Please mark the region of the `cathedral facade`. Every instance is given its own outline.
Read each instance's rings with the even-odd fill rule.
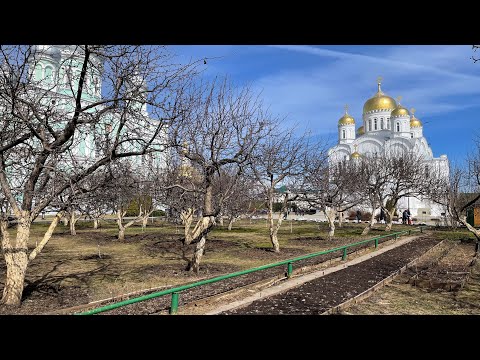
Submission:
[[[58,112],[62,112],[67,115],[72,115],[75,109],[76,92],[83,63],[83,53],[80,47],[75,45],[34,45],[29,60],[32,83],[39,91],[42,97],[42,103]],[[89,61],[92,63],[87,72],[81,97],[82,106],[95,105],[90,111],[102,112],[102,74],[103,64],[97,55],[91,54]],[[99,129],[81,127],[75,136],[72,152],[78,162],[91,162],[103,155],[99,153],[99,141],[106,140],[95,138],[94,134],[99,132]],[[157,120],[151,117],[147,109],[146,101],[140,97],[132,106],[137,111],[142,122],[153,131],[157,125]],[[166,155],[162,150],[157,153],[139,156],[134,159],[138,164],[148,162],[161,168],[166,166]],[[116,130],[115,125],[119,120],[109,113],[101,123],[94,125],[101,128],[101,132],[112,132]],[[148,86],[143,79],[133,77],[131,87],[140,87],[145,94]],[[168,134],[163,130],[156,136],[165,142]]]
[[[353,117],[349,115],[346,107],[345,114],[338,120],[338,144],[329,150],[329,160],[331,164],[344,160],[352,160],[364,156],[383,155],[403,153],[412,153],[420,155],[423,159],[426,175],[430,169],[437,168],[447,177],[449,172],[449,163],[446,155],[435,158],[431,149],[423,133],[423,125],[420,119],[416,118],[414,109],[409,110],[400,104],[400,99],[395,100],[383,92],[381,88],[381,78],[378,78],[378,92],[364,103],[361,127],[356,128],[356,122]],[[432,217],[439,217],[444,215],[444,210],[439,206],[427,200],[414,197],[403,197],[396,206],[399,212],[409,208],[411,213],[420,221],[427,221]]]

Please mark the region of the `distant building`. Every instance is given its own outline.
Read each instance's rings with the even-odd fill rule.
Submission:
[[[366,155],[376,155],[380,156],[391,153],[413,153],[423,155],[425,169],[425,176],[429,175],[430,169],[437,168],[447,177],[449,173],[449,163],[446,155],[435,158],[429,145],[423,134],[423,125],[420,119],[416,118],[414,114],[414,109],[408,110],[400,104],[400,98],[396,101],[381,90],[381,78],[378,78],[378,92],[364,103],[363,110],[362,125],[356,130],[356,123],[353,117],[349,115],[347,109],[338,122],[338,144],[329,150],[329,160],[331,164],[344,160],[354,159]],[[444,211],[440,206],[425,199],[419,199],[415,197],[403,197],[397,205],[397,209],[402,210],[409,208],[412,215],[426,220],[431,216],[440,216]]]

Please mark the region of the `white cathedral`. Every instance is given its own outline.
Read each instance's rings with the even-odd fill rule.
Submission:
[[[449,172],[449,163],[446,155],[435,158],[429,145],[423,134],[423,124],[414,114],[415,110],[409,111],[400,104],[400,98],[396,101],[381,90],[381,78],[378,78],[378,92],[364,103],[363,109],[362,124],[356,131],[356,124],[354,118],[349,115],[346,107],[345,114],[338,120],[338,144],[329,150],[329,163],[358,158],[364,155],[375,154],[379,155],[391,153],[410,152],[421,155],[424,160],[427,172],[430,166],[436,166],[447,177]],[[444,210],[439,206],[425,199],[419,199],[415,197],[403,197],[396,206],[399,212],[410,208],[410,213],[420,221],[427,221],[431,218],[444,215]]]

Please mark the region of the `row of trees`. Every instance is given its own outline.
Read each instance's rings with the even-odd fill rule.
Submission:
[[[139,221],[145,226],[149,215],[162,203],[184,223],[184,245],[196,244],[187,269],[198,272],[210,230],[227,216],[230,227],[234,220],[253,211],[260,200],[268,209],[269,236],[274,250],[280,251],[277,235],[283,219],[282,214],[292,200],[300,200],[322,210],[330,223],[329,237],[334,236],[336,214],[362,204],[370,206],[372,218],[364,234],[373,226],[375,210],[383,206],[389,214],[389,231],[397,202],[404,196],[424,196],[450,207],[459,219],[464,209],[458,207],[454,193],[447,202],[441,192],[431,189],[452,189],[432,168],[427,178],[421,160],[413,154],[397,154],[385,157],[367,157],[329,165],[326,142],[311,143],[308,136],[295,136],[295,130],[282,127],[280,118],[270,114],[258,95],[248,87],[235,87],[226,79],[202,80],[197,73],[197,63],[177,66],[166,48],[147,46],[85,46],[77,47],[75,54],[81,72],[60,100],[52,101],[52,91],[60,80],[49,79],[48,87],[40,87],[30,71],[35,65],[30,46],[1,46],[0,89],[0,209],[1,244],[7,268],[2,303],[20,305],[27,268],[48,242],[60,219],[68,217],[72,234],[80,214],[89,214],[96,223],[108,209],[116,209],[119,241],[125,239],[125,229]],[[31,250],[28,245],[32,222],[48,207],[55,209],[57,214],[40,242]],[[102,98],[84,101],[85,82],[92,70],[102,76]],[[76,151],[86,134],[95,141],[96,151],[91,157],[80,157]],[[19,219],[15,239],[11,239],[7,227],[10,212]],[[138,205],[138,216],[127,223],[124,219],[128,206],[135,200]],[[273,204],[280,200],[283,209],[274,220]],[[151,118],[147,120],[140,104],[147,104]],[[69,100],[72,105],[69,109],[58,104]]]

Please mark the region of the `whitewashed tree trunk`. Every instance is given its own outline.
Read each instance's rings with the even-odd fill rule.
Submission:
[[[125,239],[125,228],[123,225],[123,217],[125,214],[125,213],[122,208],[119,208],[117,211],[117,223],[119,231],[118,236],[118,240],[120,241],[124,241]]]
[[[331,240],[333,237],[335,233],[335,224],[334,222],[336,213],[335,209],[330,208],[330,209],[326,210],[325,208],[324,213],[327,219],[329,226],[328,238]]]
[[[206,240],[206,236],[202,236],[200,240],[197,244],[196,246],[194,255],[192,260],[191,269],[193,272],[198,273],[199,271],[200,262],[204,252]]]
[[[180,212],[180,217],[184,226],[184,234],[185,236],[184,241],[184,245],[188,245],[192,242],[193,238],[192,236],[191,225],[193,221],[193,217],[195,209],[191,208],[186,208],[188,209],[182,209],[181,214]]]
[[[2,221],[2,247],[7,268],[5,281],[1,303],[12,306],[19,306],[21,302],[26,271],[28,264],[28,250],[27,243],[29,238],[31,225],[30,212],[26,211],[22,211],[18,221],[15,246],[11,244],[7,230],[6,221]]]
[[[480,252],[480,230],[477,229],[469,224],[466,219],[466,215],[462,215],[464,216],[460,216],[459,219],[460,223],[461,223],[466,226],[469,231],[473,233],[476,238],[476,241],[475,250],[477,254]]]
[[[94,218],[93,221],[93,227],[94,229],[98,229],[98,227],[99,223],[98,218]]]
[[[66,228],[67,227],[69,223],[69,218],[68,220],[67,216],[64,216],[62,219],[63,224]]]
[[[71,235],[77,235],[75,226],[77,221],[78,221],[78,218],[75,218],[75,214],[73,210],[70,214],[70,222],[69,220],[70,226],[70,231]]]
[[[375,218],[375,214],[374,216],[375,208],[372,212],[370,220],[367,226],[368,227],[365,227],[361,235],[367,235],[373,227],[374,226]]]
[[[231,231],[232,229],[233,224],[235,220],[235,217],[234,216],[230,216],[228,226],[228,230]]]
[[[390,209],[386,208],[387,221],[387,225],[386,226],[385,231],[391,231],[391,230],[393,226],[393,219],[395,211],[395,207],[392,209]]]
[[[147,215],[143,217],[142,220],[142,231],[145,231],[146,226],[147,228],[148,218],[149,216]]]

